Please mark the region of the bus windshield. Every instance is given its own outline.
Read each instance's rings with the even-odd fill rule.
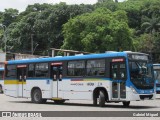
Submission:
[[[152,68],[151,64],[148,64],[147,61],[131,61],[129,62],[130,74],[131,80],[132,82],[135,86],[136,87],[139,89],[153,89],[154,85],[154,81],[152,72]]]

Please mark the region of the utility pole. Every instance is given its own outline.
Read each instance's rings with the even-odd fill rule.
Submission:
[[[33,34],[31,34],[31,53],[33,56]]]

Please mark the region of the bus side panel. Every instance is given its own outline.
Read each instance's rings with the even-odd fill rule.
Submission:
[[[18,97],[18,91],[17,93],[18,89],[18,85],[16,84],[10,84],[12,85],[8,84],[5,84],[4,89],[4,94],[8,96],[14,97]]]
[[[86,83],[81,81],[77,82],[73,82],[69,80],[64,80],[62,84],[63,84],[62,90],[63,92],[64,99],[86,99],[91,100],[92,98],[92,88],[86,87],[85,83],[86,85]]]
[[[111,89],[111,81],[107,80],[96,80],[98,81],[93,80],[92,82],[92,80],[86,81],[88,80],[84,81],[86,80],[82,81],[78,81],[64,80],[63,82],[63,86],[61,90],[62,91],[63,91],[64,100],[65,99],[79,99],[84,100],[82,99],[88,100],[92,100],[93,98],[93,92],[96,88],[100,88],[101,87],[106,89],[108,93],[111,93],[109,92]],[[108,94],[109,95],[109,99],[110,97],[112,95]]]
[[[37,80],[33,79],[30,79],[26,80],[26,93],[24,97],[29,97],[27,98],[31,97],[31,91],[32,89],[37,87],[38,89],[39,87],[42,93],[42,98],[51,98],[51,80],[49,79],[42,79],[44,80],[40,79],[35,79]]]
[[[4,80],[0,80],[0,84],[2,87],[3,92],[4,90]]]

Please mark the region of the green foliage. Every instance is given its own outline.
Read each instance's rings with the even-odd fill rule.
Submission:
[[[103,8],[101,7],[106,8],[112,11],[116,11],[118,8],[118,6],[117,1],[115,4],[114,0],[98,0],[98,2],[94,5],[96,10],[98,8]]]
[[[154,37],[149,34],[145,34],[147,33],[143,34],[139,37],[136,38],[133,43],[134,43],[134,46],[136,46],[137,51],[140,51],[149,53],[153,51],[154,43],[153,39],[154,40],[153,38]]]
[[[83,51],[90,52],[103,52],[109,50],[114,50],[118,51],[127,50],[133,50],[142,52],[151,53],[155,56],[155,59],[160,59],[159,55],[160,37],[160,0],[127,0],[123,2],[118,2],[118,0],[98,0],[97,4],[91,5],[68,5],[63,2],[54,5],[50,4],[41,4],[37,3],[33,5],[29,5],[24,12],[19,13],[18,10],[10,8],[5,10],[4,12],[0,12],[0,24],[6,26],[4,31],[4,27],[0,27],[0,48],[4,50],[4,35],[6,35],[7,43],[7,51],[25,53],[31,53],[31,42],[33,39],[33,48],[37,48],[36,49],[34,54],[46,55],[47,51],[51,48],[61,48],[70,49]]]
[[[39,44],[36,49],[35,54],[45,54],[47,50],[53,47],[59,48],[63,44],[62,25],[68,21],[69,19],[81,14],[88,12],[91,12],[93,8],[91,5],[66,5],[65,3],[61,3],[56,5],[44,4],[40,5],[40,4],[29,5],[24,12],[20,13],[15,22],[13,21],[7,29],[7,40],[8,38],[7,46],[13,46],[12,51],[16,52],[27,53],[31,53],[31,42],[33,39],[33,47],[34,47],[38,44]]]
[[[107,9],[101,8],[102,9],[97,9],[93,12],[89,14],[85,14],[77,17],[68,21],[64,26],[63,32],[64,34],[64,43],[62,47],[63,48],[68,49],[81,50],[91,52],[103,52],[109,50],[113,50],[117,51],[122,50],[131,50],[132,48],[131,33],[129,28],[127,24],[127,17],[125,12],[124,11],[120,11],[112,12],[111,11]]]
[[[1,16],[2,16],[1,20],[0,20],[3,25],[8,26],[13,22],[15,22],[16,18],[17,17],[19,12],[18,11],[18,10],[10,8],[11,9],[5,9],[5,12],[1,13],[0,17]]]
[[[159,30],[160,26],[160,17],[158,18],[146,19],[146,22],[142,23],[141,27],[143,31],[144,30],[146,32],[151,33],[152,34],[156,32],[160,32],[160,28]]]

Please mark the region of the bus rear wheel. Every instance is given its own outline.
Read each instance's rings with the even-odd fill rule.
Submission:
[[[123,103],[124,108],[125,107],[129,107],[130,103],[130,101],[126,101],[124,102]]]
[[[35,89],[32,94],[31,96],[32,102],[40,104],[42,103],[46,103],[47,99],[42,99],[42,94],[40,89]]]
[[[96,106],[97,106],[97,97],[94,97],[93,100],[93,105]]]
[[[0,85],[0,93],[3,93],[2,85]]]

